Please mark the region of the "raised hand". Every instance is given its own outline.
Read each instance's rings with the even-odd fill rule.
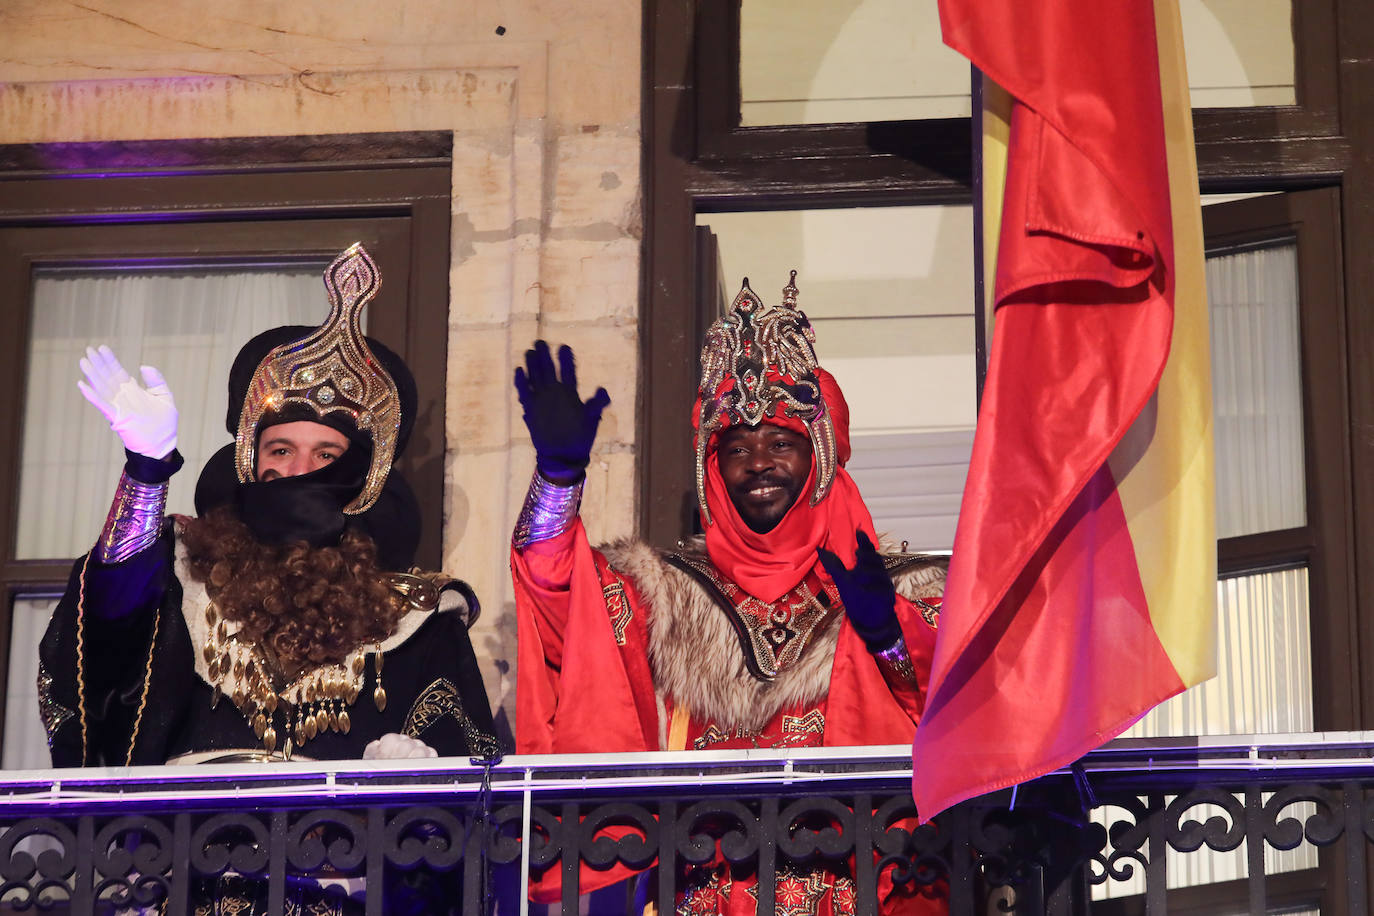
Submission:
[[[896,594],[895,588],[879,554],[865,532],[858,530],[854,568],[846,568],[837,555],[823,548],[818,549],[820,562],[837,587],[847,615],[856,632],[862,637],[870,652],[876,653],[892,647],[902,635],[895,609]]]
[[[101,345],[98,349],[86,348],[86,356],[78,362],[86,380],[77,382],[80,391],[104,416],[129,451],[152,458],[163,459],[176,448],[178,415],[172,394],[160,372],[151,366],[140,367],[143,385],[134,380],[124,369],[108,346]]]
[[[564,485],[574,483],[582,477],[590,459],[590,453],[603,410],[611,402],[608,393],[601,387],[585,403],[578,395],[574,357],[570,347],[561,346],[558,353],[559,369],[555,370],[548,343],[539,339],[525,355],[526,367],[515,369],[514,382],[536,452],[536,462],[539,473],[551,482]]]

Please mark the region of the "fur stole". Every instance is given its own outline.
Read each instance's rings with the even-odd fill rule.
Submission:
[[[722,728],[759,732],[784,709],[818,705],[827,694],[843,613],[819,627],[799,659],[771,680],[756,679],[749,673],[735,630],[718,604],[693,577],[666,562],[659,552],[640,541],[622,540],[600,548],[613,570],[631,580],[646,605],[649,661],[660,704],[665,696],[688,708],[696,719],[713,722]],[[903,564],[894,572],[899,593],[909,598],[939,596],[944,582],[943,558],[919,558]],[[705,555],[704,542],[698,537],[685,545],[681,553]]]

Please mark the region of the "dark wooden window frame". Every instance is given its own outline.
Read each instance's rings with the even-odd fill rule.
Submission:
[[[442,505],[445,428],[451,169],[449,134],[430,133],[121,143],[0,146],[0,283],[12,293],[0,315],[0,378],[13,396],[0,402],[0,427],[10,439],[0,453],[0,663],[9,657],[9,612],[15,595],[52,594],[64,585],[71,563],[60,558],[16,561],[14,546],[20,467],[20,442],[33,268],[135,263],[157,265],[257,263],[282,260],[324,263],[353,240],[363,240],[383,270],[383,287],[366,315],[368,331],[404,357],[417,378],[421,401],[416,426],[400,465],[423,507]],[[440,514],[428,511],[417,562],[438,569],[442,539]],[[180,407],[206,410],[223,417],[225,401]],[[179,486],[193,486],[200,469],[187,469]],[[0,704],[6,682],[0,668]]]

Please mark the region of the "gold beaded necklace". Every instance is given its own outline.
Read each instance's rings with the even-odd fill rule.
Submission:
[[[379,641],[353,649],[341,663],[320,665],[301,672],[279,690],[274,683],[286,680],[263,647],[239,639],[240,623],[222,618],[212,600],[206,607],[205,617],[209,632],[202,651],[212,689],[212,708],[226,695],[244,716],[268,755],[274,753],[281,736],[283,757],[290,759],[294,751],[326,731],[348,734],[351,728],[350,708],[356,701],[365,681],[367,655],[372,656],[375,682],[373,701],[379,713],[386,709],[387,695],[382,683],[383,656]]]

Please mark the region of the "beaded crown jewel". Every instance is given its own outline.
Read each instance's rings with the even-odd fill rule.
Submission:
[[[814,347],[815,333],[806,315],[797,308],[796,270],[792,271],[780,305],[766,305],[751,289],[746,277],[729,310],[708,329],[702,351],[696,445],[696,488],[705,525],[712,522],[706,499],[705,474],[709,439],[716,432],[735,425],[759,426],[768,416],[788,416],[800,420],[808,430],[816,471],[810,503],[813,507],[826,497],[835,477],[838,451],[832,416],[823,397],[816,371],[818,364]]]
[[[319,416],[342,412],[352,419],[359,430],[371,433],[373,456],[361,491],[343,510],[347,515],[365,512],[377,501],[391,468],[401,425],[401,400],[395,381],[366,343],[361,326],[361,312],[381,287],[380,271],[361,244],[355,242],[332,262],[322,275],[332,308],[326,321],[308,336],[272,349],[254,370],[240,414],[235,443],[235,464],[238,481],[245,483],[255,480],[258,427],[264,415],[291,405],[306,405]]]

